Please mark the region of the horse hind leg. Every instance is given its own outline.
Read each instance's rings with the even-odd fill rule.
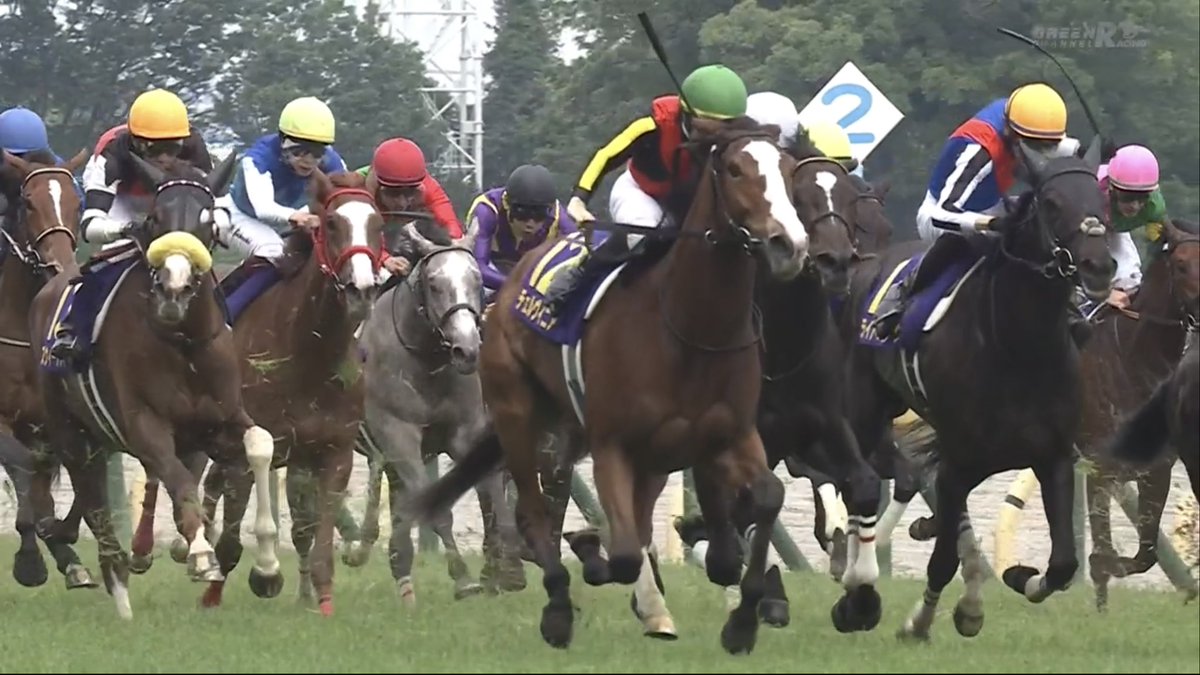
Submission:
[[[34,463],[32,454],[11,435],[11,430],[0,428],[0,464],[10,478],[16,494],[17,506],[15,526],[20,538],[20,545],[14,556],[12,575],[19,584],[28,587],[36,587],[45,584],[48,579],[48,571],[38,542],[35,510],[31,494],[33,481]]]
[[[67,540],[57,532],[57,528],[42,526],[55,522],[55,506],[52,491],[52,484],[57,468],[36,463],[29,494],[37,524],[36,529],[38,536],[45,544],[55,561],[57,569],[64,577],[65,586],[69,590],[81,588],[95,588],[99,585],[90,572],[83,564],[78,554]],[[81,510],[77,504],[73,503],[66,520],[78,519],[82,517]]]
[[[289,465],[286,477],[286,485],[287,501],[292,519],[292,537],[293,545],[298,557],[298,572],[299,578],[298,601],[302,604],[311,604],[315,599],[311,568],[311,555],[315,537],[317,514],[315,479],[310,470],[297,464]]]
[[[241,539],[241,523],[248,504],[250,491],[253,485],[253,476],[243,461],[226,467],[225,479],[221,495],[224,499],[224,526],[216,541],[214,548],[220,569],[221,579],[210,582],[201,599],[201,606],[207,608],[220,606],[226,581],[239,562],[244,549]],[[273,592],[276,596],[281,589],[278,585]],[[273,597],[273,595],[264,596],[256,592],[261,597]],[[256,583],[251,582],[252,589]]]
[[[1089,557],[1089,569],[1095,594],[1095,603],[1098,612],[1107,612],[1109,595],[1108,588],[1117,556],[1112,540],[1110,511],[1111,505],[1111,495],[1106,488],[1113,483],[1108,477],[1089,473],[1085,478],[1085,486],[1093,550]]]
[[[350,567],[362,567],[369,561],[370,555],[380,534],[379,515],[381,504],[383,466],[383,459],[373,452],[367,452],[368,473],[366,503],[363,519],[356,538],[351,539],[346,543],[342,556],[343,563]]]
[[[453,515],[451,509],[447,508],[440,513],[431,523],[432,528],[444,545],[448,572],[455,585],[454,599],[459,600],[483,593],[484,589],[480,583],[471,577],[465,561],[458,548],[453,532]]]
[[[392,519],[389,543],[389,565],[399,599],[408,608],[416,605],[416,596],[412,576],[415,552],[411,534],[413,522],[400,507],[404,502],[404,495],[410,490],[419,489],[423,467],[419,461],[411,466],[405,465],[398,466],[390,462],[384,466],[384,471],[387,476]],[[411,447],[419,447],[419,443]]]
[[[1118,565],[1114,573],[1114,577],[1121,578],[1131,575],[1145,573],[1158,563],[1157,547],[1163,513],[1171,485],[1171,464],[1163,464],[1152,468],[1146,473],[1139,475],[1136,482],[1138,489],[1136,527],[1139,537],[1139,549],[1133,558],[1124,557],[1118,558]]]
[[[983,558],[968,511],[964,509],[958,525],[957,552],[962,564],[962,575],[964,582],[964,593],[955,607],[953,619],[957,631],[964,637],[974,637],[981,631],[984,621],[982,587],[988,577],[988,570]]]
[[[155,515],[160,484],[157,477],[147,474],[144,486],[144,492],[140,516],[131,540],[131,552],[130,571],[135,574],[144,574],[151,568],[153,561],[154,529]]]

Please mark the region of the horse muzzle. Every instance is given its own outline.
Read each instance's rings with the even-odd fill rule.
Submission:
[[[775,234],[768,239],[764,248],[766,260],[772,277],[780,281],[790,281],[800,274],[807,259],[807,242],[802,246],[797,246],[790,237],[784,234]]]

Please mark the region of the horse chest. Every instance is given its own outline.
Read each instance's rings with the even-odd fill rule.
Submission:
[[[673,471],[688,466],[699,456],[704,457],[713,455],[728,449],[744,430],[745,425],[738,422],[739,418],[732,406],[722,402],[714,404],[694,413],[678,413],[665,416],[654,427],[648,441],[653,450],[653,465],[658,469]]]

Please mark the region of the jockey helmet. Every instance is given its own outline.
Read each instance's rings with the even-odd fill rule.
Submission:
[[[376,148],[372,162],[372,169],[378,182],[382,185],[390,187],[416,186],[422,183],[428,175],[425,159],[422,151],[414,142],[403,138],[393,138],[385,141]]]
[[[0,114],[0,148],[14,154],[21,154],[49,148],[48,135],[44,122],[35,112],[23,107],[13,107]]]
[[[128,119],[128,129],[131,135],[139,138],[155,140],[187,138],[191,134],[187,108],[183,102],[177,95],[162,89],[153,89],[139,95],[130,108]]]
[[[1024,85],[1014,90],[1007,100],[1005,111],[1005,118],[1010,128],[1018,134],[1027,138],[1043,140],[1061,140],[1066,135],[1067,119],[1067,109],[1064,101],[1057,91],[1045,83],[1036,82]]]
[[[506,183],[505,190],[506,198],[509,204],[542,207],[547,207],[553,204],[555,200],[556,187],[553,179],[548,169],[541,165],[535,164],[527,164],[519,167],[511,173]]]
[[[799,125],[799,116],[795,104],[791,99],[776,92],[758,92],[748,97],[745,114],[761,125],[777,125],[780,129],[780,144],[787,146],[793,142]]]
[[[852,151],[848,134],[836,123],[824,120],[820,120],[806,126],[808,136],[813,145],[827,157],[839,160],[848,160],[852,158]]]
[[[1128,192],[1150,192],[1158,188],[1159,178],[1159,165],[1154,153],[1143,145],[1128,145],[1118,149],[1108,166],[1108,180],[1111,187]]]
[[[717,64],[698,67],[684,80],[681,86],[686,111],[699,117],[723,120],[742,116],[746,114],[747,102],[748,97],[746,87],[741,77],[727,67]]]
[[[293,100],[284,107],[279,118],[278,128],[281,133],[292,138],[326,144],[332,144],[335,139],[335,121],[333,113],[325,103],[314,97],[301,97]]]

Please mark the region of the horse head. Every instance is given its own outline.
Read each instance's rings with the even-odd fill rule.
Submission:
[[[179,160],[163,165],[151,163],[133,154],[134,162],[147,181],[156,187],[151,210],[147,218],[134,229],[133,236],[141,246],[152,272],[151,302],[154,315],[165,324],[177,325],[184,319],[191,303],[212,267],[212,252],[219,215],[215,199],[226,192],[232,179],[237,153],[232,152],[207,175],[187,162]]]
[[[310,180],[310,192],[313,198],[309,209],[320,216],[320,223],[312,234],[314,253],[321,272],[332,280],[339,298],[345,303],[351,322],[363,321],[369,314],[379,291],[377,276],[381,266],[383,220],[371,193],[365,189],[364,177],[350,172],[328,175],[317,169]]]
[[[707,208],[709,200],[699,193],[692,203],[683,229],[691,222],[696,227],[714,224],[703,232],[704,238],[714,245],[732,244],[763,257],[773,278],[783,281],[795,278],[802,270],[808,257],[809,237],[798,216],[787,181],[795,170],[796,160],[777,146],[778,127],[771,125],[761,127],[749,118],[739,118],[710,133],[697,122],[697,139],[688,142],[688,148],[707,150],[707,171],[711,180],[715,212],[702,218],[691,218],[698,208]],[[703,175],[698,190],[703,190]]]
[[[11,182],[20,186],[16,235],[14,240],[6,231],[4,235],[17,258],[39,271],[52,270],[61,273],[67,261],[73,261],[77,244],[81,202],[76,189],[73,175],[86,161],[88,153],[85,148],[64,164],[60,164],[49,152],[33,153],[24,159],[4,151],[2,171]]]
[[[1200,227],[1196,222],[1167,218],[1163,224],[1163,252],[1168,258],[1172,295],[1184,313],[1189,326],[1195,327],[1200,316]]]
[[[1002,237],[1001,251],[1009,258],[1050,278],[1060,277],[1077,281],[1089,298],[1099,302],[1110,295],[1116,263],[1108,249],[1105,200],[1096,178],[1096,167],[1090,162],[1073,156],[1045,158],[1035,153],[1024,153],[1031,191],[1022,198],[1015,215],[994,221],[993,226],[999,230]]]
[[[819,274],[822,285],[830,295],[841,297],[848,294],[850,281],[849,268],[856,251],[855,208],[861,190],[841,162],[823,155],[809,140],[803,129],[790,150],[798,162],[791,176],[791,191],[800,220],[804,225],[810,238],[809,261]]]
[[[891,186],[890,180],[886,180],[876,183],[871,183],[857,176],[851,175],[851,179],[859,186],[859,193],[856,198],[853,221],[856,229],[856,254],[860,258],[879,253],[889,245],[894,227],[886,212],[885,200]]]

